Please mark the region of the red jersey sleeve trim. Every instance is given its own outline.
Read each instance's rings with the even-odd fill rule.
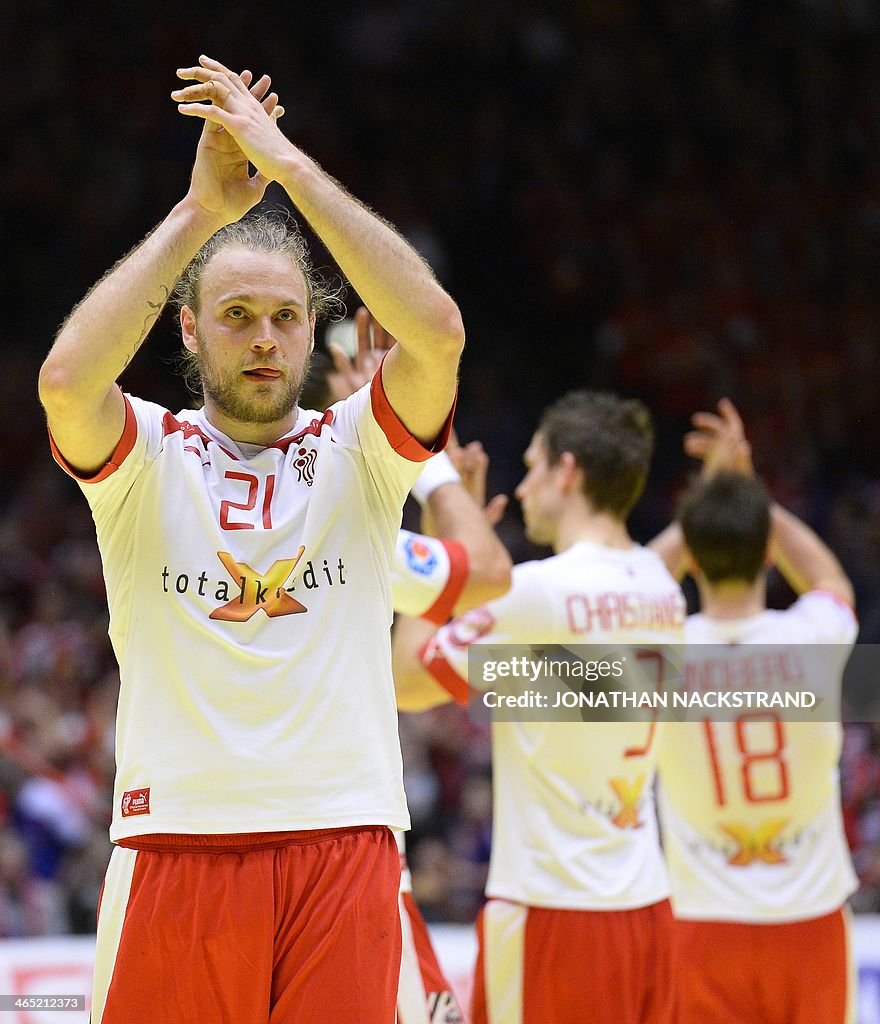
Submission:
[[[428,448],[408,431],[389,402],[382,381],[382,370],[381,366],[372,379],[370,391],[372,413],[393,450],[410,462],[423,462],[444,449],[450,435],[457,397],[454,401],[443,427],[430,448]]]
[[[420,651],[420,658],[426,669],[431,675],[450,695],[458,705],[467,705],[469,696],[469,689],[467,681],[458,675],[436,646],[431,638]]]
[[[454,540],[440,539],[447,552],[450,562],[448,579],[442,591],[436,600],[420,617],[438,625],[443,625],[451,618],[453,609],[461,594],[468,576],[469,564],[467,550],[461,542]]]
[[[51,450],[54,459],[62,469],[72,477],[82,483],[99,483],[106,479],[120,467],[133,448],[137,437],[137,421],[133,410],[127,397],[123,395],[125,402],[125,420],[122,434],[113,452],[104,466],[96,473],[90,476],[83,476],[68,462],[58,448],[49,430],[49,438]]]

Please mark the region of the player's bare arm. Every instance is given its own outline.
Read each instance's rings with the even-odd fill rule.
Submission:
[[[688,563],[681,526],[677,521],[673,521],[646,545],[654,551],[662,560],[673,577],[680,583],[688,574]]]
[[[507,551],[495,533],[483,512],[461,484],[447,483],[433,491],[428,499],[432,523],[432,532],[435,536],[456,540],[464,546],[468,555],[468,578],[454,607],[454,613],[459,614],[471,608],[485,603],[505,593],[510,587],[512,562]]]
[[[771,511],[770,558],[796,594],[801,594],[813,590],[822,590],[833,594],[850,607],[855,606],[855,596],[851,582],[833,552],[810,527],[795,515],[774,502]]]
[[[198,66],[179,70],[178,77],[194,83],[172,93],[182,114],[204,118],[231,134],[249,161],[267,179],[278,181],[336,261],[373,316],[398,341],[384,362],[382,380],[389,401],[412,435],[430,444],[441,430],[453,402],[464,333],[458,308],[414,249],[391,226],[357,200],[281,133],[275,121],[249,93],[241,77],[211,58],[201,56]]]
[[[54,440],[69,463],[85,476],[97,470],[109,459],[123,432],[125,413],[123,395],[115,385],[156,322],[182,270],[212,234],[227,223],[237,220],[261,199],[268,182],[261,174],[249,175],[247,160],[232,137],[207,122],[199,142],[188,194],[150,234],[99,281],[65,321],[40,371],[39,392]],[[266,75],[254,83],[251,71],[243,71],[239,79],[251,100],[272,123],[280,113],[277,94],[269,92],[270,80]]]
[[[490,510],[485,501],[485,486],[488,458],[479,442],[472,442],[462,448],[452,432],[446,451],[461,476],[460,481],[450,480],[432,488],[423,500],[421,533],[459,542],[467,552],[468,566],[467,578],[453,608],[455,615],[500,596],[509,589],[512,564],[509,554],[492,528],[506,505],[505,495],[492,501]],[[354,314],[356,345],[354,354],[350,355],[339,345],[331,342],[327,346],[334,364],[333,396],[336,401],[352,394],[370,380],[384,359],[394,348],[396,341],[362,305]]]
[[[489,459],[480,443],[475,441],[461,447],[453,431],[446,452],[461,477],[460,481],[446,483],[431,490],[422,508],[422,531],[427,534],[455,540],[463,545],[468,555],[468,577],[452,610],[456,615],[501,596],[510,588],[512,560],[493,528],[506,504],[506,496],[487,505],[484,491]]]
[[[421,661],[421,651],[436,631],[436,627],[424,620],[398,614],[395,619],[392,637],[392,667],[398,710],[408,712],[421,712],[451,701],[451,695],[431,675]]]
[[[504,494],[494,495],[491,499],[487,499],[487,482],[489,459],[480,441],[472,441],[462,446],[453,432],[447,446],[447,453],[461,476],[462,485],[482,510],[487,523],[494,528],[502,519],[509,503],[509,496]]]

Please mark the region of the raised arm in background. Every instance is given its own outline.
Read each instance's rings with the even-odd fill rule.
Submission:
[[[507,500],[502,494],[486,502],[486,478],[489,458],[478,441],[460,445],[453,432],[445,453],[428,461],[412,492],[422,506],[421,533],[462,545],[467,559],[467,573],[451,610],[456,614],[504,594],[510,585],[512,563],[508,553],[493,529],[503,513]],[[333,367],[313,367],[316,400],[319,392],[323,392],[321,406],[345,398],[367,383],[396,346],[395,339],[375,321],[366,307],[361,307],[353,314],[355,352],[350,353],[333,340],[327,344]]]
[[[850,606],[854,606],[854,594],[851,582],[833,552],[811,528],[794,514],[774,502],[771,507],[771,526],[769,558],[795,593],[802,594],[811,590],[824,590],[832,593]],[[751,447],[746,438],[742,419],[731,401],[725,398],[719,402],[717,413],[697,412],[692,419],[695,429],[684,438],[685,452],[702,461],[702,474],[707,477],[721,471],[730,471],[753,476]],[[683,536],[679,523],[673,522],[649,544],[662,558],[676,578],[681,579],[688,573],[688,560]]]

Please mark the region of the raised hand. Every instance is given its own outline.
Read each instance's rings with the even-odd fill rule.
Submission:
[[[225,172],[221,180],[226,181],[231,175],[237,188],[235,194],[239,198],[259,190],[260,198],[268,183],[282,174],[285,159],[294,148],[277,127],[278,108],[275,94],[259,96],[260,89],[248,88],[247,72],[239,75],[213,59],[202,55],[198,66],[178,69],[177,76],[183,80],[194,79],[196,83],[173,91],[171,95],[183,115],[203,118],[213,129],[207,133],[216,162],[216,169]],[[257,85],[265,92],[268,87],[268,79],[266,75]],[[248,161],[257,169],[253,176],[248,176]],[[233,152],[227,147],[230,141],[236,146]]]
[[[751,446],[746,438],[742,420],[732,401],[723,397],[717,405],[718,413],[698,412],[692,416],[692,423],[696,429],[685,435],[683,444],[686,453],[703,461],[702,475],[708,477],[723,471],[735,472],[747,476],[754,475],[751,454]]]
[[[462,484],[481,509],[488,524],[493,527],[499,523],[504,515],[509,499],[507,495],[500,494],[487,501],[486,496],[486,487],[489,459],[480,441],[472,441],[462,447],[453,431],[450,436],[446,451],[450,459],[461,477]]]
[[[347,394],[352,394],[372,379],[387,352],[396,344],[395,340],[375,319],[366,307],[362,306],[357,309],[354,319],[356,334],[356,353],[352,357],[339,345],[332,342],[328,344],[328,350],[340,380],[336,391],[344,390]]]
[[[206,117],[199,142],[191,179],[190,194],[202,207],[226,223],[237,220],[262,199],[270,179],[259,172],[251,175],[248,159],[232,134],[225,130],[223,124]],[[249,103],[254,104],[262,111],[262,115],[273,122],[283,115],[284,109],[279,103],[277,94],[269,91],[271,80],[267,74],[255,81],[251,70],[243,70],[240,75],[235,76],[249,97]],[[172,92],[172,97],[180,101],[188,90],[184,89]],[[181,105],[178,109],[185,113],[190,113]],[[184,76],[182,69],[177,75]]]

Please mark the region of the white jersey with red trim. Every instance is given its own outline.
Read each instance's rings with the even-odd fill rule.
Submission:
[[[842,824],[838,767],[843,732],[839,722],[785,721],[786,711],[765,709],[742,712],[735,721],[708,720],[670,723],[660,750],[658,801],[676,916],[689,919],[768,923],[819,917],[840,907],[857,885]],[[841,675],[858,631],[855,617],[850,608],[828,593],[809,592],[785,611],[770,610],[741,620],[717,621],[700,614],[688,618],[686,658],[690,671],[711,669],[712,660],[738,666],[727,678],[743,680],[768,671],[767,644],[785,651],[784,678],[766,684],[819,694],[831,684],[839,694]],[[761,651],[748,651],[748,645],[758,644]]]
[[[656,741],[663,726],[650,722],[493,721],[493,838],[487,895],[536,906],[577,909],[630,909],[654,903],[668,896],[668,884],[659,845],[653,799]],[[422,654],[427,669],[461,701],[465,699],[469,646],[475,642],[490,644],[635,645],[649,648],[682,643],[686,604],[679,587],[654,552],[638,546],[620,549],[581,541],[559,555],[514,566],[511,591],[499,599],[463,615],[439,630]]]
[[[433,537],[402,529],[398,536],[393,562],[391,579],[394,610],[406,615],[424,618],[439,625],[444,624],[451,616],[453,608],[465,584],[468,572],[468,559],[466,550],[460,542],[450,539]]]
[[[322,414],[300,410],[293,430],[268,447],[240,446],[213,427],[202,410],[173,414],[157,405],[126,395],[126,425],[119,445],[105,469],[81,485],[92,509],[107,583],[111,638],[121,673],[116,743],[117,763],[112,840],[150,833],[240,833],[382,824],[401,830],[408,827],[390,656],[391,593],[390,568],[406,495],[429,452],[406,431],[388,402],[378,375],[373,382]]]

